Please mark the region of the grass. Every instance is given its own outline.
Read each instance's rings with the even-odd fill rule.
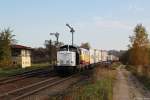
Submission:
[[[100,81],[96,81],[95,83],[86,85],[85,86],[81,88],[81,87],[77,89],[76,93],[75,91],[74,93],[72,97],[73,97],[77,100],[112,100],[112,83],[110,79],[104,79]]]
[[[137,79],[143,84],[146,89],[150,90],[150,78],[148,78],[145,76],[140,76],[136,75]]]
[[[112,100],[113,94],[113,84],[115,80],[116,74],[116,70],[112,70],[104,68],[103,68],[97,67],[99,68],[96,68],[93,72],[91,79],[86,81],[87,82],[83,81],[84,84],[76,85],[78,86],[72,86],[74,87],[70,90],[71,92],[63,97],[64,100]]]
[[[115,69],[114,70],[120,66],[122,64],[119,62],[115,63],[114,62],[111,66],[111,69]]]
[[[139,81],[140,82],[143,84],[146,89],[150,90],[150,78],[149,78],[147,74],[146,76],[146,73],[141,74],[143,75],[139,74],[136,70],[136,67],[134,66],[129,65],[125,67],[127,68],[126,69],[130,71]]]
[[[19,67],[5,68],[0,68],[0,77],[5,77],[17,74],[25,72],[36,69],[45,68],[49,67],[50,65],[47,63],[44,63],[40,64],[34,64],[30,67],[24,68]]]

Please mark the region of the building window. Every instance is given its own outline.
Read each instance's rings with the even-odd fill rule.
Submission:
[[[15,64],[15,61],[12,63]]]
[[[15,61],[13,61],[14,66],[16,64],[18,63]]]

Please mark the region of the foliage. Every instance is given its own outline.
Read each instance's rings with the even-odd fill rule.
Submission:
[[[44,42],[45,47],[43,48],[44,47],[34,48],[32,51],[32,63],[47,63],[47,62],[51,64],[56,62],[56,52],[58,47],[63,45],[63,43],[62,42],[58,42],[58,43],[55,41],[49,40],[45,40],[45,44]]]
[[[111,69],[115,69],[114,70],[118,68],[122,63],[120,62],[115,62],[111,64]]]
[[[136,75],[136,76],[140,82],[144,83],[143,84],[146,88],[146,89],[150,90],[150,78],[148,78],[144,76],[140,76]]]
[[[11,44],[14,44],[16,42],[15,39],[12,38],[16,35],[12,35],[12,32],[14,31],[10,30],[10,28],[7,29],[5,29],[0,32],[0,67],[4,66],[8,66],[7,67],[11,65]]]
[[[149,89],[150,89],[150,66],[149,68],[150,60],[150,43],[148,37],[148,35],[144,26],[141,25],[143,24],[139,24],[135,27],[134,31],[134,35],[130,37],[128,38],[130,38],[130,42],[131,44],[129,45],[129,49],[126,53],[125,52],[121,58],[121,61],[125,64],[127,64],[126,69],[131,71],[140,81],[141,82]]]
[[[125,67],[127,68],[125,69],[129,70],[133,75],[134,73],[134,75],[139,81],[140,82],[143,84],[146,89],[150,90],[150,73],[149,75],[150,67],[148,66],[144,66],[141,68],[143,68],[141,72],[143,74],[139,74],[139,72],[137,72],[137,68],[134,66],[129,65]],[[148,67],[146,68],[144,67]],[[144,70],[146,69],[146,71]]]
[[[55,64],[56,62],[57,57],[56,59],[57,56],[57,50],[56,43],[54,42],[51,41],[53,40],[46,40],[45,42],[46,52],[47,52],[50,64]]]
[[[88,51],[91,47],[89,43],[87,41],[86,43],[82,43],[80,47],[83,48],[88,49]]]
[[[34,48],[32,51],[32,57],[31,55],[32,59],[32,63],[38,63],[49,62],[49,59],[48,54],[46,48],[39,47],[41,48]]]
[[[149,55],[148,49],[149,43],[148,35],[144,26],[141,25],[143,24],[139,24],[135,27],[134,31],[134,35],[128,38],[130,38],[130,43],[131,41],[130,47],[129,45],[131,52],[130,50],[130,54],[129,58],[131,59],[129,59],[131,64],[134,65],[145,65],[149,64],[149,59],[148,55]]]
[[[131,49],[130,51],[130,49],[126,51],[120,56],[120,61],[124,64],[129,64],[130,62],[129,63],[130,59],[129,61],[130,57],[129,59]]]

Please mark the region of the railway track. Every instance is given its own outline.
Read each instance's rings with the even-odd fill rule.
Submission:
[[[43,81],[42,81],[29,85],[22,88],[16,89],[5,93],[0,95],[0,100],[21,100],[21,99],[29,96],[36,93],[41,91],[47,88],[54,86],[63,82],[72,78],[73,77],[77,76],[75,75],[74,75],[67,77],[63,78],[57,77],[50,78]]]
[[[46,75],[51,73],[53,71],[49,69],[39,69],[30,71],[24,73],[11,76],[7,77],[8,78],[2,79],[0,81],[0,85],[2,85],[14,82],[20,80],[28,78],[35,76]]]
[[[38,68],[40,69],[29,70],[31,71],[26,71],[22,73],[15,74],[13,75],[7,76],[7,78],[4,78],[0,79],[0,81],[6,80],[7,79],[13,76],[13,77],[16,76],[22,75],[34,72],[41,70],[43,70],[43,68]]]

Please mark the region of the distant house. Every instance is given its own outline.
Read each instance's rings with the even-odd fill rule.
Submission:
[[[13,65],[16,65],[17,67],[17,65],[22,67],[23,68],[30,67],[31,65],[31,48],[29,47],[24,46],[20,45],[12,45],[11,48],[12,61]]]

